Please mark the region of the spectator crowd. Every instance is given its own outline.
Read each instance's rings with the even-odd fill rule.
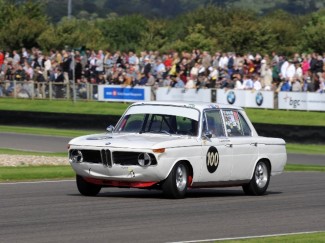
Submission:
[[[304,92],[325,92],[325,52],[323,55],[316,53],[301,54],[297,53],[289,57],[274,52],[270,55],[264,55],[248,53],[241,55],[231,52],[222,52],[210,53],[206,51],[197,50],[180,52],[160,53],[156,51],[143,51],[138,55],[134,52],[123,53],[119,51],[114,52],[98,50],[71,51],[67,50],[55,50],[45,53],[36,48],[29,50],[22,48],[22,50],[9,52],[0,51],[0,66],[1,70],[0,81],[0,96],[9,95],[12,90],[12,86],[7,84],[13,81],[33,81],[33,85],[41,85],[50,82],[58,85],[57,94],[59,98],[61,89],[59,85],[72,84],[74,79],[77,88],[81,89],[87,84],[107,84],[129,86],[151,86],[153,90],[158,87],[167,87],[182,88],[185,92],[189,89],[217,88],[224,89],[257,90],[262,90]]]

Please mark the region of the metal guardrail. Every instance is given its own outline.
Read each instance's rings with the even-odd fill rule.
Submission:
[[[0,97],[24,98],[35,99],[33,98],[42,99],[74,99],[74,85],[75,87],[76,95],[76,99],[83,100],[97,100],[98,84],[91,84],[87,83],[81,84],[66,83],[50,82],[21,81],[0,81]]]

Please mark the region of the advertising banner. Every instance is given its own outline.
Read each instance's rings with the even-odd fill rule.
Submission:
[[[244,90],[232,90],[218,89],[217,92],[217,103],[228,104],[234,105],[242,107],[263,108],[273,109],[274,107],[274,92],[270,91],[266,91]]]
[[[101,101],[122,101],[131,102],[146,101],[150,101],[151,95],[151,88],[149,87],[127,87],[116,85],[99,85],[98,88],[98,100]]]
[[[210,89],[198,89],[200,90],[192,89],[188,89],[186,90],[182,88],[175,88],[161,87],[156,90],[156,100],[159,101],[178,101],[207,102],[211,102],[211,94],[212,90]]]
[[[278,109],[299,110],[321,111],[325,111],[325,94],[319,93],[314,93],[286,92],[279,92],[278,99]]]

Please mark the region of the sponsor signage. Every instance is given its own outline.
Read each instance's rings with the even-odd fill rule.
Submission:
[[[98,88],[98,100],[101,101],[127,101],[131,102],[138,101],[150,101],[151,89],[150,87],[130,87],[118,86],[112,85],[114,86],[106,85],[99,85]]]
[[[157,89],[156,94],[156,100],[159,101],[183,101],[204,102],[211,102],[211,89],[202,89],[196,90],[198,89],[188,89],[186,90],[182,88],[173,88],[161,87]]]
[[[273,109],[274,107],[274,92],[270,91],[266,91],[244,90],[232,90],[218,89],[217,92],[217,99],[216,99],[218,103],[229,104],[243,107],[262,108],[266,108]]]
[[[286,92],[279,92],[278,99],[278,105],[279,109],[298,110],[302,110],[321,111],[325,111],[325,94],[319,93],[314,93]]]

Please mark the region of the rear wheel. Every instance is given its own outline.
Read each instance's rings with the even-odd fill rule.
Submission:
[[[80,193],[85,196],[95,196],[100,192],[101,188],[101,186],[90,183],[84,180],[84,178],[78,175],[76,175],[76,179],[77,187]]]
[[[181,162],[178,162],[173,168],[166,180],[164,182],[162,186],[163,191],[166,197],[171,198],[177,199],[184,198],[187,191],[188,181],[188,169],[185,163]]]
[[[248,195],[264,195],[268,187],[270,179],[270,169],[269,164],[264,161],[259,161],[256,165],[253,176],[251,180],[248,184],[242,186],[244,193]]]

